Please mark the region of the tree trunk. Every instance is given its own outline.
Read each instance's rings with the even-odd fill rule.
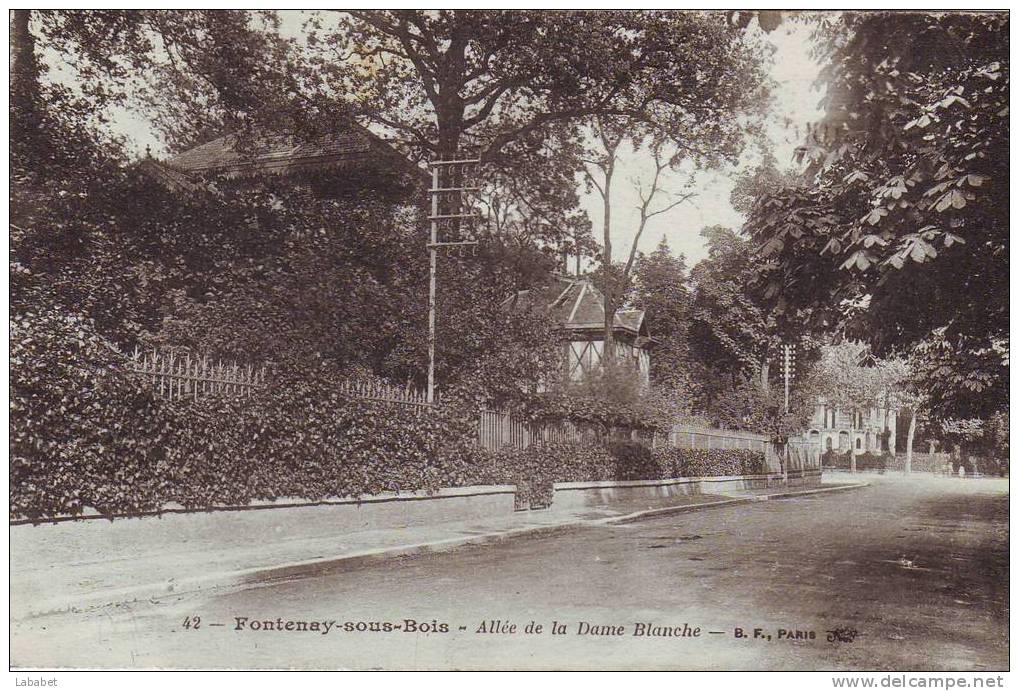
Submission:
[[[603,279],[604,283],[603,304],[605,314],[604,321],[604,337],[602,359],[603,369],[608,363],[608,358],[613,346],[613,331],[615,310],[612,281],[611,207],[611,187],[614,168],[614,149],[609,152],[610,159],[605,168],[605,181],[603,199],[603,240],[604,244],[603,267]]]
[[[851,414],[851,419],[849,429],[849,441],[851,461],[850,466],[850,473],[857,473],[857,464],[856,460],[857,456],[856,451],[855,435],[856,427],[856,409],[852,409]]]
[[[904,473],[911,473],[911,467],[913,443],[916,425],[916,411],[911,409],[910,417],[910,421],[907,434],[906,445],[906,457],[904,469]]]
[[[21,9],[11,11],[10,96],[11,115],[10,136],[13,143],[20,144],[30,153],[34,153],[33,149],[37,142],[40,125],[40,114],[38,110],[39,68],[35,52],[35,40],[30,30],[31,10]]]
[[[889,422],[889,395],[886,390],[884,398],[883,419],[883,438],[888,451],[894,456],[895,450],[894,440],[892,437]],[[886,449],[881,449],[879,450],[883,451]]]

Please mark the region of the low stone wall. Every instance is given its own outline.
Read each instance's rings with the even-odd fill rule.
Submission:
[[[788,477],[778,474],[681,478],[645,481],[610,481],[554,483],[552,510],[570,510],[583,507],[648,499],[659,499],[682,495],[738,493],[742,491],[780,487],[806,487],[821,484],[821,470],[789,471]]]
[[[812,487],[821,484],[822,472],[822,468],[818,467],[817,468],[797,470],[790,470],[787,475],[785,486],[792,487]]]

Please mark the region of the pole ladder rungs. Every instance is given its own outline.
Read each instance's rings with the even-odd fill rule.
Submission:
[[[480,164],[482,159],[478,158],[476,159],[463,159],[443,161],[429,161],[429,167],[436,167],[446,165],[475,164]]]
[[[441,214],[437,215],[428,216],[429,220],[456,219],[468,219],[479,218],[482,216],[479,214]]]
[[[464,187],[454,187],[434,188],[430,188],[428,191],[431,193],[456,192],[459,191],[479,191],[483,188],[474,186],[466,186]]]
[[[429,243],[425,246],[430,249],[434,248],[438,248],[460,246],[471,246],[480,244],[477,240],[472,240],[470,241],[446,242]]]

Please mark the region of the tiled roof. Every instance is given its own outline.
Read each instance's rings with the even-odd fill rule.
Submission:
[[[175,192],[195,192],[207,187],[203,182],[168,166],[150,157],[145,157],[137,165],[143,172],[159,182],[167,188]]]
[[[591,281],[585,278],[559,277],[552,285],[543,289],[520,292],[506,301],[507,305],[518,305],[536,309],[545,309],[553,319],[565,329],[574,331],[600,329],[604,328],[604,296]],[[615,314],[614,329],[629,332],[635,335],[647,335],[646,329],[642,329],[645,311],[636,309],[619,309]]]
[[[342,130],[303,140],[292,135],[248,133],[242,141],[240,134],[231,133],[173,156],[163,164],[189,177],[220,175],[231,178],[270,175],[283,175],[297,172],[380,165],[411,172],[423,183],[428,179],[427,173],[401,154],[388,143],[356,123],[347,123]]]
[[[372,149],[372,140],[365,132],[357,130],[340,133],[334,133],[318,137],[313,142],[301,142],[288,135],[260,135],[240,147],[238,135],[229,134],[193,148],[170,158],[167,162],[169,166],[185,172],[202,174],[215,173],[240,176],[264,173],[277,174],[298,168],[326,166],[347,162],[368,159]]]
[[[636,332],[640,332],[645,314],[644,310],[634,309],[627,309],[625,310],[618,310],[616,314],[616,319],[621,322],[624,327]]]

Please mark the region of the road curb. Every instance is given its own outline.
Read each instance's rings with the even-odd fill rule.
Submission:
[[[868,486],[870,483],[864,482],[833,487],[786,491],[763,495],[742,497],[726,500],[696,504],[645,510],[636,512],[622,516],[599,519],[591,522],[598,524],[618,524],[634,522],[644,519],[687,512],[696,510],[748,503],[806,495],[819,494],[856,489]]]
[[[600,519],[596,519],[590,523],[606,525],[622,524],[640,521],[644,519],[689,512],[702,509],[713,508],[750,503],[760,500],[753,497],[741,497],[732,499],[695,504],[644,510],[620,516]]]
[[[169,599],[177,599],[200,592],[296,578],[312,570],[317,572],[349,570],[395,558],[451,551],[465,546],[482,546],[522,537],[541,537],[562,534],[587,527],[624,524],[657,517],[796,496],[841,491],[868,486],[869,482],[835,487],[810,489],[637,511],[624,515],[593,519],[580,519],[547,525],[530,526],[481,534],[364,550],[358,552],[298,561],[269,566],[261,566],[188,578],[108,590],[85,596],[55,598],[20,615],[19,620],[66,612],[83,612],[104,607],[148,601],[154,604]]]
[[[855,483],[840,485],[833,487],[826,487],[781,492],[773,494],[765,495],[766,499],[779,499],[807,495],[838,492],[858,489],[870,486],[870,482]]]

